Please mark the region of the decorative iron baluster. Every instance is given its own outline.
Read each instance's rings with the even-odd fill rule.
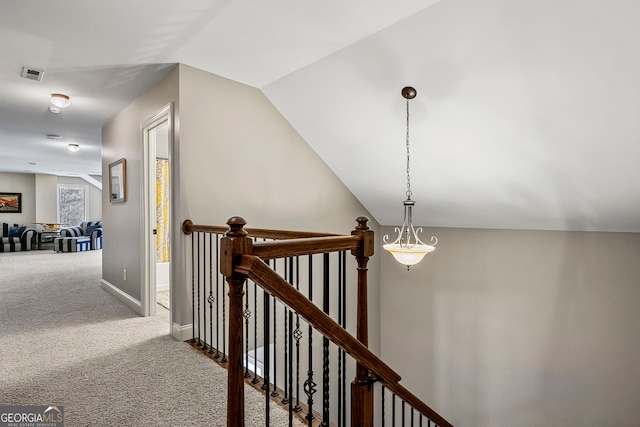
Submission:
[[[203,280],[202,297],[203,325],[203,330],[202,351],[207,350],[206,334],[207,320],[207,298],[205,297],[207,288],[207,275],[206,273],[207,265],[211,265],[211,260],[207,258],[206,241],[206,234],[203,234],[203,238],[202,247],[203,254],[202,258],[203,262],[203,268],[202,272]]]
[[[298,314],[296,314],[296,328],[294,332],[294,337],[296,341],[296,404],[294,409],[297,413],[302,411],[300,404],[300,341],[302,337],[302,332],[300,329],[300,319]],[[299,257],[296,257],[296,277],[295,281],[296,285],[296,288],[299,292]]]
[[[220,301],[219,294],[219,285],[220,279],[219,264],[220,263],[216,262],[216,296],[215,300],[216,304],[216,352],[214,356],[217,359],[221,357],[220,352],[220,345],[219,341],[220,333],[220,324],[219,301]],[[220,235],[216,235],[216,253],[219,258]]]
[[[342,416],[344,409],[344,404],[346,404],[346,399],[343,393],[342,382],[343,378],[342,363],[342,350],[340,347],[338,350],[338,417],[338,427],[342,426]],[[342,315],[342,298],[343,300],[341,276],[340,274],[342,267],[342,259],[340,255],[338,258],[338,324],[343,327],[344,327]]]
[[[264,338],[264,383],[262,387],[265,391],[265,414],[266,426],[268,427],[270,423],[270,348],[270,344],[269,340],[270,336],[270,327],[269,323],[270,311],[270,296],[264,291],[264,326],[263,330]]]
[[[284,379],[283,383],[284,395],[281,401],[282,404],[288,404],[290,400],[289,394],[290,394],[288,374],[289,376],[288,361],[289,363],[288,344],[290,325],[288,321],[288,315],[289,310],[285,307],[283,307],[284,335],[284,344],[283,375]],[[284,279],[291,285],[291,265],[288,261],[292,259],[287,257],[284,261]]]
[[[395,406],[396,396],[394,392],[392,395],[392,427],[395,427],[395,423],[396,415]]]
[[[304,391],[307,396],[307,413],[306,418],[308,422],[308,427],[312,427],[312,423],[314,418],[313,411],[313,396],[316,392],[317,385],[313,379],[313,339],[312,335],[313,331],[312,327],[309,323],[308,330],[308,364],[307,379],[304,383],[303,387]],[[313,302],[313,260],[312,255],[309,255],[309,280],[308,299]]]
[[[329,383],[330,377],[329,362],[329,339],[323,336],[323,415],[322,426],[327,427],[330,425],[329,412],[330,399],[329,392]],[[330,303],[329,298],[330,294],[329,293],[330,280],[329,273],[329,253],[323,253],[323,311],[327,314],[329,314]]]
[[[222,328],[222,343],[223,347],[221,363],[227,363],[227,357],[226,340],[227,342],[226,336],[227,332],[226,321],[226,302],[225,295],[227,294],[226,287],[226,280],[222,280],[222,307],[223,311],[222,320],[223,325]]]
[[[273,381],[274,387],[271,393],[271,397],[276,397],[280,394],[277,390],[277,305],[274,297],[273,310],[273,335],[274,339],[273,346]],[[273,261],[273,269],[275,273],[277,270],[277,263],[275,259]]]
[[[245,297],[245,309],[243,313],[245,320],[245,327],[243,332],[245,333],[245,370],[244,377],[248,379],[251,375],[249,369],[249,320],[252,314],[249,308],[249,282],[248,279],[245,283],[246,294]]]
[[[201,335],[200,320],[200,284],[201,286],[200,277],[200,258],[201,260],[200,251],[201,246],[200,243],[201,232],[196,232],[197,236],[198,255],[197,264],[197,284],[198,282],[197,291],[197,327],[198,331],[197,346],[201,346],[202,344],[200,336]]]
[[[252,380],[252,384],[259,384],[260,380],[257,373],[257,362],[258,364],[257,351],[258,347],[257,346],[257,319],[258,315],[257,308],[257,285],[254,281],[254,308],[255,316],[253,317],[254,323],[254,377]]]
[[[405,402],[403,399],[402,403],[401,408],[401,416],[402,424],[400,425],[404,426],[405,424]]]
[[[191,341],[192,343],[196,342],[195,335],[195,286],[195,237],[193,232],[191,235],[191,258],[192,288],[192,337]]]
[[[385,427],[385,392],[386,388],[383,384],[381,387],[381,423],[382,421],[381,427]]]
[[[209,295],[208,300],[209,304],[210,324],[210,332],[209,349],[208,354],[213,354],[213,303],[215,299],[213,296],[213,264],[216,263],[218,255],[217,250],[214,257],[213,252],[213,246],[212,242],[213,238],[213,232],[209,236],[209,249],[211,256],[211,260],[209,264]]]
[[[290,326],[289,331],[288,343],[289,347],[288,358],[288,383],[289,397],[287,401],[288,405],[289,417],[289,427],[293,427],[293,413],[294,411],[292,389],[293,385],[293,334],[292,326],[293,324],[293,312],[289,310],[288,313],[288,322]]]

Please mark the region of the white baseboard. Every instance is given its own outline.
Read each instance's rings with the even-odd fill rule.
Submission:
[[[106,291],[114,296],[137,313],[143,316],[142,303],[131,296],[104,279],[101,279],[101,287]]]
[[[180,341],[184,341],[193,337],[192,329],[193,331],[192,324],[184,325],[179,325],[173,322],[172,327],[172,336],[176,339]]]

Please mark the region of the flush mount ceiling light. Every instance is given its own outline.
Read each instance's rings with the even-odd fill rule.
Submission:
[[[68,150],[74,152],[78,151],[80,148],[81,147],[77,144],[68,144]]]
[[[58,114],[61,112],[61,109],[57,107],[53,106],[49,106],[49,108],[48,108],[51,113]]]
[[[384,243],[383,248],[392,254],[396,260],[402,264],[407,266],[407,270],[413,265],[418,263],[429,253],[434,251],[437,243],[437,238],[431,237],[432,245],[427,245],[420,240],[417,233],[422,231],[422,228],[415,229],[412,223],[412,209],[415,203],[411,198],[412,194],[410,176],[410,150],[409,127],[409,100],[415,98],[417,93],[415,89],[411,87],[406,87],[402,89],[402,95],[406,100],[406,121],[407,125],[406,130],[406,157],[407,189],[406,193],[407,199],[403,202],[404,208],[404,219],[401,228],[396,227],[395,230],[398,234],[396,240],[388,244],[388,235],[385,235],[383,239]]]
[[[60,108],[67,108],[70,104],[70,97],[66,95],[58,93],[52,93],[51,96],[50,101],[53,106]]]
[[[62,136],[55,134],[47,134],[45,135],[47,139],[58,140],[62,139]]]

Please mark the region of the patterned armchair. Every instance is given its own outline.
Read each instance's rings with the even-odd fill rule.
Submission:
[[[24,226],[21,226],[17,224],[0,223],[0,252],[6,252],[29,251],[35,246],[37,233],[35,229]]]
[[[57,252],[74,252],[99,249],[102,249],[102,221],[85,221],[78,226],[60,229],[60,237],[54,240],[54,250]]]

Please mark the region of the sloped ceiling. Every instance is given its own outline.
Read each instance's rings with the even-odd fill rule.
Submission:
[[[199,1],[177,2],[162,0],[92,2],[64,0],[52,2],[24,1],[3,3],[0,30],[0,171],[68,174],[100,172],[100,127],[168,71],[172,63],[180,62],[260,88],[381,224],[400,224],[406,187],[405,143],[406,109],[400,90],[408,84],[416,88],[419,95],[411,102],[411,180],[417,225],[436,226],[640,232],[640,144],[639,137],[640,3],[634,1],[518,0],[365,1],[306,3],[290,0]],[[70,94],[73,105],[54,118],[47,110],[49,96],[53,91]],[[45,69],[44,81],[37,83],[19,78],[22,65]],[[71,139],[83,146],[77,154],[63,149]],[[53,143],[43,138],[44,133],[64,134],[64,139]]]

